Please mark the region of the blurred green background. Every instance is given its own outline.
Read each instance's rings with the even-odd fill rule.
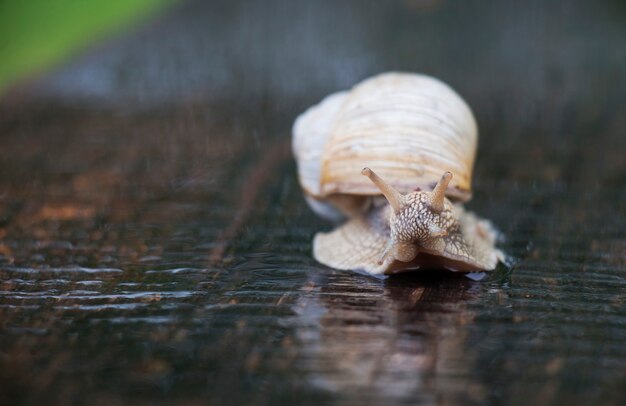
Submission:
[[[11,1],[0,1],[0,96],[4,93],[10,84],[15,83],[52,67],[83,49],[88,45],[152,15],[174,0],[109,0],[105,1],[89,0],[39,0]]]

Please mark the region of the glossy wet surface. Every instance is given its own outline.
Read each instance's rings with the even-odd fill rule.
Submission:
[[[7,98],[0,107],[0,403],[103,403],[304,404],[485,403],[620,404],[626,400],[626,144],[624,52],[626,17],[618,2],[545,6],[540,2],[523,9],[494,4],[484,10],[452,3],[399,2],[388,5],[321,2],[315,7],[276,1],[271,6],[294,18],[280,28],[271,9],[224,2],[179,6],[151,25],[105,46]],[[316,264],[310,254],[312,235],[331,226],[316,218],[303,201],[288,148],[292,118],[327,92],[349,86],[368,75],[391,68],[426,71],[452,83],[475,110],[482,135],[475,175],[475,196],[469,208],[493,220],[506,237],[500,246],[514,259],[479,283],[446,271],[381,279],[355,273],[334,271]],[[147,81],[151,73],[164,80]]]

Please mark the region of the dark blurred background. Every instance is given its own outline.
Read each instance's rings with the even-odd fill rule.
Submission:
[[[626,237],[626,3],[619,1],[471,1],[417,0],[389,1],[59,1],[0,2],[0,403],[235,403],[239,404],[344,403],[429,403],[623,403],[626,380]],[[297,115],[329,93],[349,87],[371,75],[391,69],[425,73],[446,81],[466,99],[478,119],[480,138],[471,209],[493,220],[505,237],[500,244],[512,261],[479,283],[446,272],[381,280],[325,268],[310,259],[310,241],[315,232],[331,227],[311,214],[302,198],[289,150],[291,124]]]

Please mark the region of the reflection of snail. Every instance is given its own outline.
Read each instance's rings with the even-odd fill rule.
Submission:
[[[418,276],[406,274],[384,280],[342,272],[320,273],[312,272],[308,293],[299,297],[294,309],[298,316],[297,320],[302,368],[314,386],[339,394],[344,404],[399,404],[432,403],[455,404],[467,399],[467,380],[474,381],[476,352],[472,351],[464,321],[475,317],[466,303],[480,295],[481,285],[466,278],[434,272],[425,272]]]
[[[299,178],[309,204],[320,216],[333,220],[349,217],[347,222],[331,233],[318,233],[314,240],[314,256],[319,262],[338,269],[360,269],[373,273],[393,273],[411,269],[441,268],[469,272],[494,269],[503,256],[495,247],[496,232],[490,223],[464,210],[461,203],[471,199],[471,177],[477,142],[477,127],[471,111],[459,95],[442,82],[428,76],[402,73],[386,73],[366,80],[350,90],[331,95],[299,116],[293,128],[293,147],[298,166]]]

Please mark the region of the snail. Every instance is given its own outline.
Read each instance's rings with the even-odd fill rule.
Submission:
[[[390,72],[377,75],[356,85],[350,90],[332,94],[297,117],[293,127],[292,147],[297,163],[299,180],[309,206],[322,217],[337,222],[345,221],[333,231],[317,233],[313,241],[313,255],[318,262],[336,269],[365,271],[374,274],[388,274],[419,269],[446,269],[454,271],[473,272],[493,270],[505,256],[495,246],[498,233],[491,223],[464,209],[463,204],[471,199],[471,181],[478,136],[476,122],[470,109],[462,98],[446,84],[434,78],[419,74]]]

